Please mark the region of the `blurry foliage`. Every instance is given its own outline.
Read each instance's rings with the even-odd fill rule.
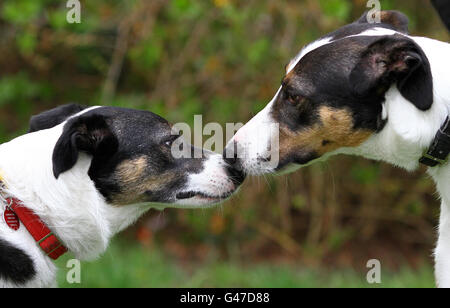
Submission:
[[[366,280],[366,275],[351,269],[339,269],[330,273],[325,269],[307,269],[289,264],[280,264],[264,263],[245,265],[237,263],[209,260],[196,265],[180,266],[177,259],[171,258],[154,249],[150,249],[131,243],[114,240],[106,255],[99,260],[92,262],[82,262],[81,284],[68,284],[66,277],[66,265],[71,256],[65,255],[55,263],[61,269],[58,273],[58,286],[62,288],[141,288],[145,287],[168,288],[209,288],[213,287],[220,288],[234,287],[247,288],[387,288],[431,288],[435,286],[432,266],[425,266],[417,270],[412,270],[406,267],[400,269],[394,273],[387,271],[382,272],[382,284],[369,285]]]
[[[3,0],[0,4],[0,140],[4,142],[26,131],[28,119],[31,115],[63,103],[103,104],[150,110],[174,122],[193,123],[193,114],[204,114],[203,122],[246,122],[269,102],[279,85],[284,73],[284,66],[305,44],[359,17],[365,9],[366,0],[319,0],[287,1],[271,0],[212,0],[192,1],[186,0],[82,1],[81,24],[67,24],[65,0]],[[364,266],[367,259],[374,256],[388,264],[397,265],[396,261],[406,259],[413,265],[430,255],[435,237],[434,227],[437,223],[438,207],[432,182],[419,172],[411,175],[386,165],[355,158],[335,158],[327,164],[312,166],[289,176],[250,178],[231,201],[214,210],[150,212],[126,236],[135,238],[144,245],[160,245],[170,254],[182,260],[225,257],[234,260],[291,260],[313,265],[333,264]],[[448,35],[427,0],[398,1],[381,0],[383,9],[398,9],[407,13],[411,20],[411,33],[448,41]]]

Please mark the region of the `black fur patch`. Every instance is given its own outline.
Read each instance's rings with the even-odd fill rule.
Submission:
[[[40,114],[33,116],[30,120],[29,128],[28,132],[30,133],[33,132],[54,127],[60,124],[66,120],[66,119],[75,114],[78,113],[87,108],[88,107],[76,104],[68,104],[44,112]]]
[[[36,273],[35,268],[33,262],[29,256],[22,250],[12,245],[8,242],[4,240],[0,239],[0,279],[6,280],[19,285],[25,283],[29,280],[33,278]]]
[[[432,2],[436,9],[440,15],[442,20],[448,29],[450,30],[450,1],[448,0],[432,0]]]
[[[55,146],[53,157],[53,169],[54,175],[57,179],[60,174],[72,168],[78,160],[78,153],[82,151],[92,155],[95,160],[102,160],[107,158],[116,152],[118,145],[117,138],[113,135],[105,121],[104,117],[96,114],[81,115],[81,116],[70,120],[65,126],[64,131]]]
[[[403,96],[411,102],[419,109],[425,111],[431,108],[433,101],[433,83],[431,69],[428,59],[421,48],[412,40],[399,35],[393,35],[380,38],[369,46],[363,54],[360,61],[355,67],[350,75],[350,81],[357,95],[366,96],[375,93],[381,89],[388,89],[395,82],[399,90]]]

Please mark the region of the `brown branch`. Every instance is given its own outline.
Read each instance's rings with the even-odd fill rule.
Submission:
[[[153,20],[156,13],[166,1],[148,1],[142,0],[137,4],[136,4],[130,15],[119,24],[118,30],[118,34],[115,46],[111,64],[108,71],[102,92],[101,103],[106,104],[110,103],[116,92],[117,84],[121,74],[125,57],[127,53],[129,45],[129,38],[131,30],[134,24],[144,18]]]
[[[281,231],[269,224],[261,221],[250,224],[254,228],[258,231],[263,235],[269,238],[275,242],[288,252],[296,256],[300,254],[302,250],[300,245],[292,238],[287,234]]]

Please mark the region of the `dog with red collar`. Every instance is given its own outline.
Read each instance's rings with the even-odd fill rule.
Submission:
[[[436,274],[438,286],[450,288],[450,164],[446,161],[450,151],[450,44],[429,38],[412,36],[408,32],[408,18],[398,11],[381,11],[381,23],[370,23],[366,13],[360,19],[333,32],[306,46],[286,67],[286,73],[281,86],[272,100],[265,108],[236,133],[224,152],[224,156],[230,164],[250,175],[258,175],[277,172],[290,172],[337,154],[359,155],[371,159],[384,161],[409,170],[415,170],[422,164],[429,166],[429,172],[435,180],[442,199],[442,209],[436,257]],[[449,1],[436,0],[435,5],[450,9]],[[442,12],[444,19],[449,17],[448,13]],[[269,129],[278,124],[279,130]],[[272,143],[275,138],[279,143]]]
[[[0,287],[56,287],[56,268],[52,261],[69,250],[79,260],[95,259],[105,251],[112,236],[129,226],[151,208],[162,210],[167,207],[186,208],[202,208],[212,206],[227,199],[239,186],[245,178],[241,173],[227,166],[221,155],[203,150],[199,158],[175,158],[172,153],[172,145],[179,137],[167,121],[151,112],[113,107],[87,107],[71,104],[45,112],[31,119],[29,133],[0,145],[0,212],[3,217],[0,221]]]

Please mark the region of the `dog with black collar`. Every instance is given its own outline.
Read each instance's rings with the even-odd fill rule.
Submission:
[[[0,287],[56,287],[56,268],[52,261],[68,250],[81,260],[95,259],[105,251],[112,236],[123,230],[151,208],[162,210],[167,207],[186,208],[202,208],[211,206],[225,200],[237,189],[244,179],[243,174],[228,167],[221,155],[203,150],[201,158],[174,158],[171,145],[179,137],[166,120],[150,112],[112,107],[86,107],[70,104],[45,112],[31,119],[29,133],[0,145],[0,212],[4,219],[0,219]]]
[[[365,13],[359,20],[321,38],[305,47],[286,67],[286,74],[276,95],[266,107],[237,132],[228,145],[224,155],[228,162],[250,175],[278,172],[290,172],[337,154],[357,155],[390,163],[408,170],[416,170],[421,163],[430,167],[429,172],[435,181],[442,200],[442,204],[438,244],[435,252],[437,284],[441,287],[450,287],[450,164],[446,163],[450,149],[450,130],[449,126],[450,104],[450,44],[428,38],[408,35],[408,18],[398,11],[381,11],[381,23],[370,23]],[[449,9],[448,1],[436,0],[434,4]],[[276,164],[266,164],[275,154],[277,158]],[[280,125],[276,132],[268,127],[274,124]],[[276,133],[279,144],[270,143]],[[442,17],[449,18],[448,13],[442,11]]]

